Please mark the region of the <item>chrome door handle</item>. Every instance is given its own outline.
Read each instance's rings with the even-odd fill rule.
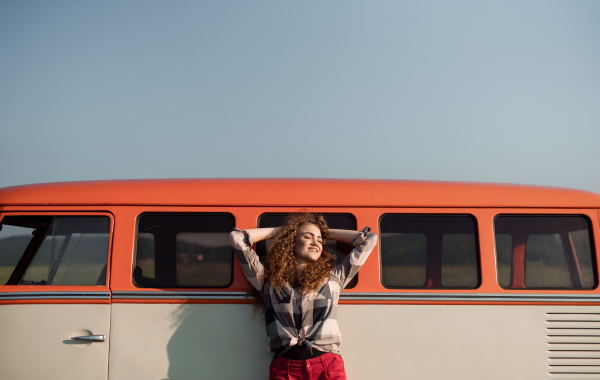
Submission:
[[[79,340],[93,342],[104,342],[105,340],[105,335],[91,335],[87,336],[82,336],[72,337],[69,339],[74,340]]]

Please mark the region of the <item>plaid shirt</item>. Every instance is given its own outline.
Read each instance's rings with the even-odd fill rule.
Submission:
[[[328,281],[321,286],[317,292],[304,294],[300,292],[301,288],[294,288],[288,284],[282,289],[278,289],[269,283],[263,284],[264,268],[257,255],[251,247],[253,243],[248,234],[236,228],[230,234],[230,242],[245,274],[251,285],[261,292],[264,300],[266,329],[269,337],[269,349],[273,355],[276,350],[284,349],[283,353],[293,346],[305,344],[312,353],[312,348],[325,352],[339,353],[339,349],[342,339],[337,320],[337,307],[340,294],[348,283],[357,273],[360,268],[365,262],[376,243],[378,237],[373,233],[369,233],[364,229],[359,237],[353,242],[354,248],[350,254],[345,257],[343,261],[331,270],[331,275]]]

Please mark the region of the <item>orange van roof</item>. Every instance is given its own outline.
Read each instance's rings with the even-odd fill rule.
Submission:
[[[284,206],[313,207],[317,206],[388,207],[541,207],[564,208],[600,208],[600,194],[572,189],[518,185],[429,181],[321,179],[160,179],[156,180],[113,180],[38,184],[0,188],[0,206],[13,205],[180,205],[225,206]]]

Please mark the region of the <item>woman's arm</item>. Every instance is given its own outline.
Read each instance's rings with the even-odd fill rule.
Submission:
[[[279,227],[275,228],[264,228],[246,229],[245,231],[249,234],[252,239],[253,242],[256,242],[264,240],[270,239],[276,236],[280,229]]]
[[[360,236],[360,231],[349,230],[339,229],[329,229],[329,239],[343,242],[351,244]],[[251,236],[253,242],[257,242],[260,241],[274,238],[280,230],[280,226],[276,228],[262,228],[248,229],[244,230]]]
[[[349,241],[353,244],[354,248],[351,253],[346,256],[341,263],[332,269],[332,275],[339,278],[343,289],[356,274],[363,264],[364,264],[377,242],[377,235],[370,232],[369,226],[360,231],[343,230],[335,230],[334,237],[336,240],[348,242],[347,238],[356,237],[355,241]]]
[[[339,229],[329,229],[329,239],[343,242],[351,244],[360,236],[361,236],[361,232],[359,231]]]
[[[230,232],[229,237],[230,243],[246,277],[253,287],[260,291],[263,285],[264,267],[255,251],[252,249],[253,239],[261,240],[266,238],[275,231],[271,228],[248,230],[243,231],[236,228]],[[249,233],[253,230],[253,234]]]

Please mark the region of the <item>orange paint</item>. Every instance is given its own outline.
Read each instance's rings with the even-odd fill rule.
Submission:
[[[54,183],[9,187],[0,189],[0,205],[33,206],[63,205],[68,206],[136,205],[237,206],[348,207],[535,207],[600,208],[600,195],[580,190],[534,186],[498,184],[426,181],[369,180],[282,179],[167,179],[161,180],[122,180]]]
[[[600,252],[600,213],[600,195],[584,191],[530,186],[422,181],[330,180],[201,180],[184,180],[157,180],[101,181],[43,184],[12,187],[0,189],[0,213],[15,215],[108,215],[111,219],[111,240],[109,252],[108,285],[104,287],[82,286],[0,286],[0,292],[97,291],[203,291],[195,288],[160,289],[138,288],[133,285],[132,278],[137,217],[144,212],[225,212],[233,214],[238,228],[256,228],[258,219],[262,213],[297,212],[307,208],[310,212],[333,213],[350,213],[356,218],[358,229],[368,225],[379,235],[379,218],[386,213],[469,214],[477,220],[480,260],[481,285],[476,289],[386,289],[380,282],[379,243],[360,271],[358,285],[344,294],[375,292],[395,294],[425,293],[482,294],[556,294],[581,295],[600,294],[600,289],[588,290],[544,290],[502,289],[497,282],[493,218],[501,214],[570,214],[585,215],[590,219],[594,240],[590,242],[595,252]],[[341,304],[449,304],[524,305],[532,302],[438,301],[359,301],[341,300]],[[250,303],[246,300],[112,299],[113,303]],[[224,289],[203,289],[212,293],[218,292],[247,291],[249,286],[237,261],[234,265],[232,285]],[[25,303],[108,303],[112,300],[10,300],[0,302],[4,304]],[[535,305],[598,305],[593,303],[536,302]],[[513,284],[522,283],[524,274],[514,271]],[[516,249],[513,257],[521,259],[522,253]],[[598,272],[599,260],[595,260]]]

